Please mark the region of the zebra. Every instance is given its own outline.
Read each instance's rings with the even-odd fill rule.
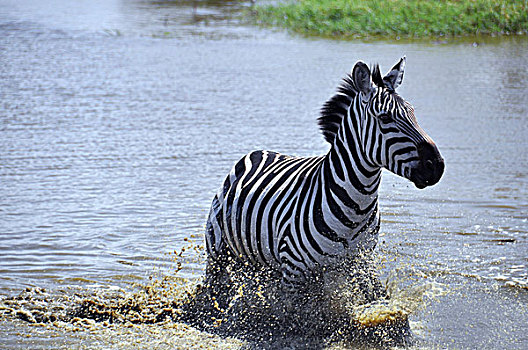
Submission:
[[[379,65],[368,66],[359,60],[341,82],[335,95],[323,105],[318,123],[325,140],[331,145],[328,153],[322,156],[297,157],[264,150],[252,151],[235,163],[212,202],[206,226],[205,241],[207,256],[206,277],[226,267],[219,262],[229,259],[247,265],[276,272],[282,288],[290,291],[298,289],[318,271],[341,264],[344,258],[357,255],[360,251],[372,249],[376,246],[380,222],[378,203],[378,189],[383,168],[410,180],[419,189],[436,184],[444,172],[444,161],[435,143],[417,123],[413,106],[395,92],[402,82],[406,59],[404,55],[385,76],[381,76]]]

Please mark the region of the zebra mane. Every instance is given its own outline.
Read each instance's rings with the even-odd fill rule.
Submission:
[[[334,140],[344,116],[346,116],[348,108],[358,92],[350,72],[341,82],[337,89],[337,93],[326,102],[324,104],[321,110],[321,114],[318,120],[318,124],[325,140],[331,144],[332,144]]]
[[[344,116],[346,116],[348,109],[353,99],[354,99],[358,92],[352,77],[351,73],[349,73],[342,80],[337,89],[337,93],[326,102],[324,104],[321,110],[321,114],[317,121],[322,134],[326,141],[332,144],[338,131]],[[372,66],[372,81],[379,87],[387,87],[381,76],[379,65],[376,64]]]

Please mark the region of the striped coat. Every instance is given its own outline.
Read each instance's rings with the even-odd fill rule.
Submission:
[[[214,264],[227,254],[234,256],[236,260],[280,272],[283,286],[288,289],[295,289],[323,267],[338,264],[346,257],[357,255],[360,250],[375,248],[379,226],[378,191],[383,167],[414,182],[417,187],[422,188],[438,182],[443,172],[443,161],[435,145],[427,134],[417,124],[412,106],[394,92],[402,80],[405,58],[402,58],[385,77],[381,78],[378,65],[371,71],[362,61],[356,64],[351,74],[344,79],[336,94],[324,105],[319,122],[323,135],[331,146],[327,155],[315,157],[292,157],[269,151],[254,151],[246,155],[235,164],[213,200],[206,228],[206,245],[209,258],[208,264]]]

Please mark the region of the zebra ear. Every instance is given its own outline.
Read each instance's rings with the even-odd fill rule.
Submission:
[[[371,72],[367,65],[362,61],[358,61],[355,65],[352,71],[352,77],[355,85],[358,90],[367,96],[372,89]]]
[[[404,55],[400,60],[386,75],[383,79],[384,82],[386,87],[391,90],[394,91],[397,87],[401,85],[403,78],[405,66],[406,58]]]

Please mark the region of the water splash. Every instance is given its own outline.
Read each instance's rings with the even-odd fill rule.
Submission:
[[[386,300],[376,301],[366,304],[353,306],[352,314],[354,315],[354,319],[361,325],[367,327],[374,327],[380,324],[395,322],[402,319],[408,319],[411,315],[423,310],[426,308],[427,304],[441,296],[445,296],[447,293],[444,285],[436,282],[421,282],[405,287],[400,287],[397,279],[388,280],[388,294],[390,298]]]
[[[27,289],[18,295],[0,300],[0,313],[3,318],[18,319],[47,329],[102,334],[115,338],[131,332],[140,338],[158,332],[157,339],[166,339],[178,335],[183,342],[192,342],[204,338],[230,348],[244,346],[280,348],[287,345],[291,348],[381,346],[407,345],[411,342],[408,320],[413,313],[424,308],[427,302],[443,294],[444,288],[439,283],[419,281],[413,285],[400,287],[407,277],[391,275],[383,284],[379,281],[377,262],[349,261],[344,268],[326,272],[323,279],[304,292],[293,295],[284,293],[280,288],[274,275],[246,269],[233,271],[220,293],[204,286],[202,279],[187,279],[179,276],[180,270],[190,261],[196,262],[198,250],[191,244],[178,252],[172,252],[174,271],[151,278],[147,284],[137,286],[137,290],[129,291],[116,287],[100,286],[52,291],[36,288]],[[118,345],[126,347],[126,336]]]

